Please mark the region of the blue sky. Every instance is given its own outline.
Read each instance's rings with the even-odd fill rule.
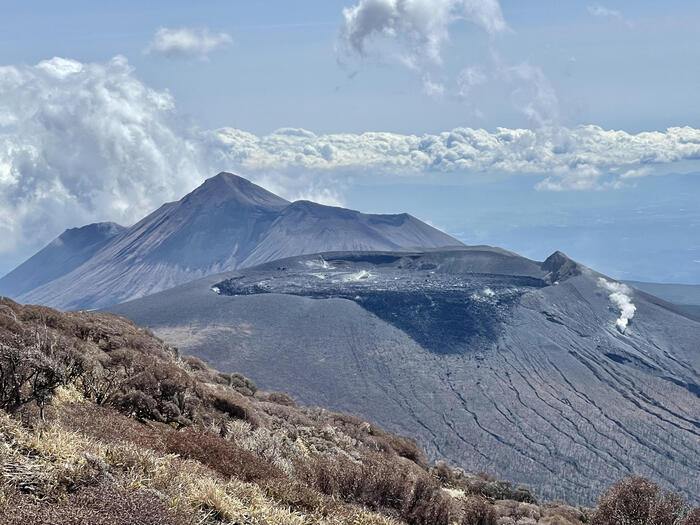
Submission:
[[[0,30],[0,130],[0,256],[0,272],[8,270],[66,228],[97,220],[134,221],[164,200],[177,198],[219,170],[235,171],[291,198],[306,197],[368,211],[409,211],[468,242],[495,244],[541,260],[557,248],[613,276],[633,279],[700,283],[700,233],[697,134],[700,123],[700,3],[685,1],[588,2],[438,0],[431,9],[397,7],[395,0],[300,1],[296,2],[85,2],[3,2]],[[453,149],[454,137],[446,135],[460,127],[484,132],[460,134],[466,146]],[[498,129],[527,130],[531,133],[514,141]],[[274,134],[281,128],[310,130],[313,135]],[[386,132],[392,136],[365,136],[364,132]],[[190,36],[201,41],[184,45],[181,39]],[[48,63],[55,56],[69,61]]]
[[[139,78],[154,88],[171,90],[181,111],[205,127],[233,126],[262,135],[281,127],[301,127],[323,133],[334,132],[393,131],[403,133],[437,132],[464,125],[487,128],[528,126],[528,122],[508,102],[508,93],[478,93],[474,102],[486,116],[480,118],[470,114],[463,101],[446,98],[429,101],[421,92],[420,79],[389,59],[368,61],[348,70],[339,67],[334,47],[342,22],[342,10],[354,1],[225,1],[196,4],[189,2],[119,2],[117,6],[99,2],[69,2],[70,9],[56,2],[5,2],[0,23],[0,64],[34,63],[57,55],[87,62],[101,62],[118,54],[127,55]],[[526,60],[542,68],[562,99],[564,124],[592,124],[635,132],[681,125],[700,126],[700,110],[695,98],[700,90],[700,35],[700,3],[688,1],[567,2],[514,0],[501,3],[510,30],[493,45],[512,64]],[[158,27],[207,27],[231,34],[234,45],[212,54],[209,60],[164,60],[141,52]],[[489,39],[469,22],[455,23],[444,53],[448,78],[462,67],[489,63]],[[591,15],[588,7],[601,6],[620,12],[624,19]],[[358,70],[351,82],[347,73]]]

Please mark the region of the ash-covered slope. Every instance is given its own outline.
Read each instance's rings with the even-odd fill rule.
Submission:
[[[393,431],[415,436],[434,459],[443,458],[471,469],[482,469],[537,488],[541,496],[590,503],[610,483],[631,472],[647,476],[697,502],[697,481],[700,470],[699,321],[662,300],[624,287],[556,253],[542,264],[493,247],[471,247],[463,249],[409,253],[337,253],[298,257],[207,278],[111,309],[153,329],[160,337],[224,370],[240,370],[266,388],[286,390],[302,401],[357,413],[386,425]],[[621,333],[623,315],[628,325]]]
[[[654,295],[681,307],[682,309],[700,316],[700,285],[661,283],[655,283],[632,281],[626,281],[627,284],[637,289]]]
[[[44,304],[64,309],[96,308],[147,295],[217,272],[254,265],[277,258],[328,250],[383,249],[398,250],[418,247],[438,247],[461,244],[456,240],[408,215],[366,215],[358,212],[306,202],[291,203],[238,176],[222,172],[179,201],[166,204],[104,245],[82,264],[50,281],[45,280],[33,288],[5,294],[23,302]]]
[[[298,201],[291,204],[282,211],[272,224],[261,241],[245,260],[244,266],[248,267],[274,260],[295,255],[317,253],[334,250],[357,251],[401,250],[408,248],[430,248],[460,245],[458,241],[415,218],[408,214],[388,215],[377,215],[365,214],[352,210],[322,205],[307,201]]]
[[[112,239],[122,233],[126,228],[114,223],[106,222],[92,224],[79,228],[68,229],[29,259],[0,279],[0,296],[19,296],[46,283],[65,275],[81,265],[89,259]]]

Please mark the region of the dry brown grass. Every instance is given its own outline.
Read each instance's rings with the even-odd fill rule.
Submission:
[[[6,512],[2,515],[3,525],[144,525],[196,525],[195,516],[171,510],[168,505],[155,495],[145,491],[124,491],[109,483],[103,483],[69,495],[59,502],[39,501],[17,492],[10,494],[5,503]]]

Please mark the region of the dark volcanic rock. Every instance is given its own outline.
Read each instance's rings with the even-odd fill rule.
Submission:
[[[423,347],[437,353],[466,352],[486,348],[497,341],[511,310],[523,293],[546,285],[543,280],[526,275],[465,274],[442,271],[442,265],[447,262],[445,254],[408,254],[400,256],[390,253],[341,253],[324,255],[317,260],[306,261],[305,266],[277,264],[274,270],[267,265],[215,284],[218,293],[229,295],[248,295],[266,293],[280,293],[320,299],[338,298],[353,301],[369,312],[402,331]]]
[[[472,471],[484,470],[537,488],[541,497],[592,503],[613,481],[632,473],[648,476],[697,503],[697,475],[700,470],[700,400],[697,396],[700,323],[660,299],[629,289],[636,313],[623,335],[615,326],[620,313],[599,280],[604,277],[556,253],[542,264],[487,246],[452,250],[404,253],[339,253],[298,257],[211,277],[116,307],[112,310],[150,327],[163,339],[227,371],[240,370],[263,388],[288,391],[303,403],[358,413],[401,434],[416,437],[434,459],[445,458]]]
[[[556,251],[545,260],[542,264],[542,269],[548,274],[544,277],[550,284],[570,278],[581,274],[581,268],[579,264],[569,258],[560,251]]]

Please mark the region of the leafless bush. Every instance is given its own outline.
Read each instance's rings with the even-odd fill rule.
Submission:
[[[194,428],[188,428],[180,431],[168,433],[164,438],[167,452],[177,454],[185,458],[196,460],[226,477],[234,477],[243,481],[258,481],[281,477],[283,473],[271,465],[266,461],[210,432]]]
[[[34,402],[39,406],[41,413],[41,418],[44,419],[44,406],[59,385],[63,384],[66,379],[66,366],[61,360],[67,356],[67,351],[60,340],[56,340],[47,333],[38,332],[33,343],[27,344],[18,337],[10,344],[0,343],[0,407],[11,413],[15,412],[27,403]]]
[[[495,525],[497,521],[497,516],[492,505],[489,503],[481,496],[471,495],[466,498],[463,505],[462,525]]]
[[[682,500],[675,494],[661,492],[658,486],[647,479],[635,475],[624,479],[612,486],[600,499],[597,510],[592,519],[593,525],[680,525],[688,511]]]
[[[342,457],[333,459],[325,458],[317,458],[299,467],[299,475],[312,487],[324,494],[339,498],[345,501],[365,506],[373,510],[384,509],[394,512],[409,524],[422,525],[438,525],[447,524],[450,514],[451,501],[438,485],[425,474],[419,475],[393,462],[387,456],[378,456],[374,458],[364,458],[363,462],[354,462]]]
[[[696,507],[691,510],[689,514],[683,522],[683,525],[700,525],[700,507]]]

